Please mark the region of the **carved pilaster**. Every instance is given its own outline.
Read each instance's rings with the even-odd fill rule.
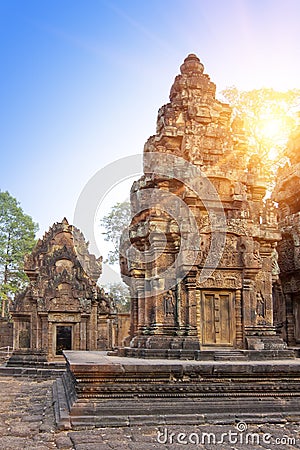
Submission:
[[[96,302],[92,302],[92,307],[90,319],[90,324],[91,328],[90,335],[90,350],[97,350],[97,304]]]
[[[140,332],[144,330],[145,324],[145,312],[146,304],[144,288],[144,281],[139,279],[137,279],[136,284],[137,301],[138,307],[136,312],[137,318],[136,316],[137,322],[137,328]]]
[[[197,331],[197,298],[196,289],[197,287],[196,272],[190,272],[187,276],[185,280],[185,285],[187,296],[187,316],[188,320],[186,324],[187,332],[188,336],[197,336],[198,332]]]
[[[241,290],[237,290],[235,293],[235,301],[236,321],[236,344],[237,348],[244,348],[244,341],[243,324],[242,303],[242,301]]]
[[[288,293],[285,293],[286,307],[286,318],[287,338],[287,344],[291,346],[296,345],[295,332],[295,321],[293,307],[292,294]]]
[[[38,337],[38,319],[36,305],[36,299],[33,298],[31,302],[32,307],[31,305],[32,310],[31,314],[30,333],[31,337],[30,338],[30,347],[34,350],[38,348],[39,348]]]
[[[72,340],[73,340],[72,344],[72,348],[75,350],[80,350],[81,343],[80,342],[80,323],[78,322],[79,323],[75,323],[73,327],[73,333]],[[97,333],[96,336],[96,340],[94,349],[97,350]]]
[[[137,334],[138,324],[138,300],[136,296],[131,296],[131,316],[130,335],[131,337],[135,336]]]
[[[254,300],[253,300],[255,293],[255,288],[254,281],[248,278],[246,278],[243,282],[243,295],[242,304],[243,308],[244,326],[248,328],[255,325],[255,312],[253,308]]]
[[[48,341],[49,345],[48,352],[48,357],[51,361],[52,360],[55,358],[56,354],[55,355],[56,345],[56,336],[53,329],[54,327],[53,322],[49,322],[48,325]]]
[[[43,349],[48,350],[48,344],[49,346],[48,339],[48,317],[46,313],[40,315],[40,320],[41,328],[40,332],[41,336],[41,347],[39,348]]]
[[[80,329],[80,343],[79,341],[80,348],[78,349],[83,350],[87,350],[87,327],[88,317],[82,317],[81,321],[79,325]]]

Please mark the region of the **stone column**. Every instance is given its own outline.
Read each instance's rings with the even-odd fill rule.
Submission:
[[[81,315],[80,330],[80,344],[79,346],[80,350],[87,350],[87,323],[88,317]]]
[[[290,293],[285,293],[284,296],[285,296],[286,306],[286,318],[287,338],[287,343],[289,346],[296,345],[295,334],[295,320],[294,316],[293,307],[292,294]]]
[[[183,303],[182,288],[182,284],[181,282],[177,284],[176,289],[176,303],[177,323],[177,329],[176,331],[179,336],[183,335],[185,331],[185,326],[184,328],[185,322],[183,310],[184,306]]]
[[[245,329],[251,329],[251,328],[254,324],[254,311],[252,306],[254,302],[253,301],[253,297],[255,293],[255,289],[254,282],[252,279],[248,278],[244,278],[243,283],[243,309],[244,323]]]
[[[96,301],[92,301],[92,305],[90,319],[90,350],[97,350],[97,329],[98,325],[97,320],[97,303]]]
[[[130,337],[132,338],[138,334],[138,319],[139,303],[138,293],[139,295],[138,289],[139,283],[138,285],[139,272],[138,272],[134,270],[131,274],[131,279],[130,294],[131,298],[130,311],[131,320],[130,325]]]
[[[48,354],[49,350],[48,333],[48,317],[47,313],[43,313],[41,314],[40,315],[40,322],[41,326],[40,335],[40,348],[46,350]],[[50,345],[52,344],[51,342]]]
[[[187,276],[185,280],[185,284],[187,295],[187,310],[188,308],[187,317],[188,317],[187,330],[189,336],[197,336],[197,305],[196,276],[196,272],[190,272]]]
[[[240,289],[235,292],[235,301],[236,321],[236,347],[239,348],[244,348],[244,340],[243,325],[242,304],[242,300],[241,291]]]
[[[76,324],[75,322],[73,328],[72,345],[72,349],[76,350],[80,350],[80,345],[81,347],[80,340],[80,324],[78,321]]]
[[[52,322],[48,322],[48,356],[50,360],[53,360],[56,355],[54,354],[56,336],[54,335],[53,328],[55,329],[55,328]]]
[[[31,305],[32,314],[31,312],[30,331],[30,348],[33,350],[39,348],[38,337],[38,326],[37,307],[36,309],[37,303],[37,299],[32,297],[31,302],[32,307]]]
[[[137,325],[138,333],[142,333],[145,327],[145,307],[146,309],[145,300],[144,283],[144,279],[137,279],[136,284],[137,300],[138,306],[136,314],[137,316]]]
[[[197,334],[200,346],[201,346],[202,342],[202,331],[201,326],[202,320],[201,301],[201,294],[200,290],[197,289],[196,292],[196,301],[197,315],[196,319],[197,329]]]
[[[19,349],[19,324],[20,322],[14,318],[13,327],[13,349],[15,350]]]

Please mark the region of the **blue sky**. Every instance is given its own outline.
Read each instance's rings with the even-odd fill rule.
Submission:
[[[159,107],[168,102],[169,90],[184,58],[190,53],[196,53],[204,64],[206,72],[217,85],[218,90],[233,85],[246,90],[262,87],[271,87],[278,89],[299,88],[300,72],[300,0],[147,0],[0,0],[0,147],[1,151],[0,190],[7,190],[19,200],[23,209],[40,224],[41,235],[55,222],[66,216],[71,222],[78,197],[88,181],[99,169],[121,157],[142,152],[144,143],[155,131],[156,117]]]

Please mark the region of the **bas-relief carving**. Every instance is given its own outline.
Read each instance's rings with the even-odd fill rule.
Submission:
[[[256,295],[256,306],[257,322],[259,324],[265,324],[266,308],[266,303],[264,298],[262,292],[257,292]]]
[[[280,268],[278,262],[279,255],[275,247],[274,247],[272,251],[271,257],[271,261],[272,273],[273,281],[275,281],[277,280],[280,273]]]
[[[202,282],[197,281],[197,288],[202,289],[216,288],[217,289],[223,288],[232,289],[242,289],[242,272],[238,273],[235,272],[231,274],[226,271],[222,272],[215,271],[212,275],[208,276],[206,280]],[[200,275],[205,277],[205,270],[204,274],[200,274]]]
[[[285,293],[295,293],[300,292],[300,279],[299,279],[292,275],[291,277],[288,277],[288,279],[284,279],[283,277],[283,289]],[[298,277],[300,278],[300,274],[298,274]]]
[[[48,316],[48,320],[49,322],[60,323],[64,322],[77,323],[81,322],[81,317],[79,313],[70,314],[68,313],[49,313]]]
[[[175,313],[175,300],[172,291],[168,291],[163,297],[164,313],[165,317],[174,317]]]
[[[243,266],[249,268],[261,268],[262,264],[262,259],[260,255],[260,243],[252,238],[253,237],[241,237],[240,240],[240,246],[241,258]]]

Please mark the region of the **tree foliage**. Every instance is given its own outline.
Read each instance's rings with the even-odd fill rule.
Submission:
[[[116,283],[111,283],[105,286],[105,290],[108,290],[109,296],[110,294],[113,298],[117,308],[118,313],[128,313],[130,310],[130,295],[128,287],[122,282],[114,282]]]
[[[105,240],[110,242],[114,245],[114,250],[110,251],[108,255],[107,262],[113,264],[119,261],[119,250],[120,238],[124,230],[129,226],[130,222],[131,213],[130,212],[130,203],[125,201],[117,203],[112,207],[110,212],[101,220],[101,224],[105,229]]]
[[[29,215],[25,214],[16,199],[7,192],[0,192],[0,301],[1,315],[4,316],[8,314],[8,306],[9,300],[13,298],[16,292],[24,288],[27,281],[27,277],[23,269],[24,265],[24,256],[31,251],[35,244],[35,234],[38,228]]]
[[[248,91],[240,91],[234,86],[220,92],[233,108],[234,116],[243,122],[244,131],[248,140],[249,147],[251,151],[276,162],[280,160],[288,139],[293,129],[297,124],[298,116],[298,112],[300,108],[300,90],[296,89],[280,92],[270,89],[265,88]]]

